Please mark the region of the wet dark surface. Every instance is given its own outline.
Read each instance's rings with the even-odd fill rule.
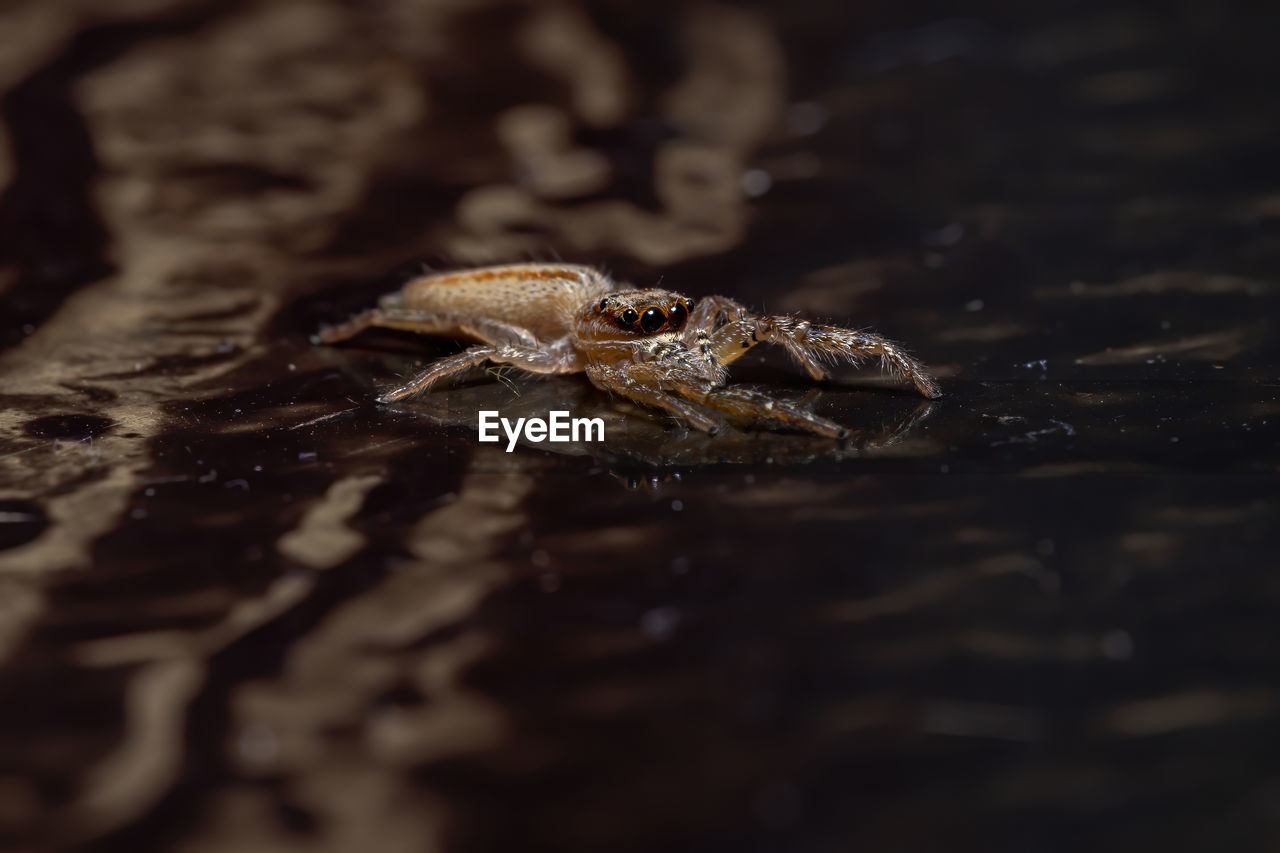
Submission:
[[[1280,842],[1280,581],[1273,567],[1280,542],[1280,180],[1272,23],[1225,4],[973,6],[960,17],[920,4],[789,4],[770,9],[691,4],[443,7],[309,2],[122,11],[119,52],[77,62],[43,29],[5,70],[7,123],[41,121],[27,100],[53,87],[52,126],[84,125],[59,155],[76,165],[32,211],[66,210],[62,232],[30,217],[32,128],[13,135],[2,211],[53,240],[0,245],[0,289],[23,330],[0,363],[0,844],[16,849],[325,850],[1271,850]],[[594,391],[581,375],[542,380],[482,372],[447,391],[384,408],[376,392],[458,344],[376,332],[338,349],[307,346],[309,333],[369,304],[420,269],[548,257],[609,267],[619,278],[877,330],[907,344],[939,375],[945,396],[929,402],[869,371],[844,370],[817,388],[776,352],[742,359],[733,378],[806,404],[852,430],[845,442],[755,428],[709,437]],[[605,443],[480,445],[474,427],[480,408],[522,418],[558,409],[605,420]],[[59,273],[30,259],[64,238],[73,244]],[[71,5],[52,19],[70,35],[91,26]]]

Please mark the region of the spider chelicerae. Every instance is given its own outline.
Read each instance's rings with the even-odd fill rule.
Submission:
[[[539,374],[584,373],[595,386],[646,406],[664,411],[707,433],[715,433],[726,419],[793,427],[836,439],[848,433],[840,424],[762,392],[726,385],[729,365],[761,342],[781,345],[816,381],[825,378],[827,363],[877,357],[886,369],[911,381],[924,397],[937,398],[941,389],[921,364],[896,344],[876,334],[826,325],[784,315],[757,315],[727,296],[709,296],[698,300],[661,288],[623,289],[604,273],[584,265],[524,263],[421,276],[381,299],[378,305],[337,326],[322,328],[311,340],[327,345],[348,339],[372,326],[478,341],[461,353],[434,362],[404,384],[381,394],[380,402],[390,402],[423,392],[441,379],[488,361]]]

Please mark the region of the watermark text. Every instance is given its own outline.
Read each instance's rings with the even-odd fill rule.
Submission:
[[[496,443],[501,440],[500,427],[507,439],[506,452],[512,452],[522,435],[528,442],[537,443],[544,441],[558,443],[604,441],[604,422],[602,418],[571,418],[569,411],[549,411],[547,420],[538,417],[518,418],[513,422],[495,410],[480,410],[479,414],[479,442]]]

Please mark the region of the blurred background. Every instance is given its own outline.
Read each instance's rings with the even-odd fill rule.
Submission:
[[[1234,2],[733,2],[590,0],[7,0],[0,8],[0,841],[4,850],[405,851],[1275,850],[1280,843],[1278,479],[1280,472],[1280,191],[1279,12]],[[621,279],[879,331],[910,346],[941,378],[945,396],[931,403],[869,371],[844,370],[818,388],[777,354],[752,352],[733,374],[851,427],[847,443],[751,429],[710,438],[594,391],[583,378],[487,374],[392,409],[375,404],[376,391],[459,345],[376,331],[340,348],[311,348],[306,338],[424,271],[552,258],[601,266]],[[497,449],[474,441],[478,407],[518,418],[562,407],[606,419],[606,443]]]

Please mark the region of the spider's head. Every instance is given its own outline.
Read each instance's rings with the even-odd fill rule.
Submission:
[[[579,325],[592,338],[597,340],[649,338],[676,333],[684,328],[693,306],[693,300],[675,292],[659,289],[621,291],[608,294],[586,308]]]

